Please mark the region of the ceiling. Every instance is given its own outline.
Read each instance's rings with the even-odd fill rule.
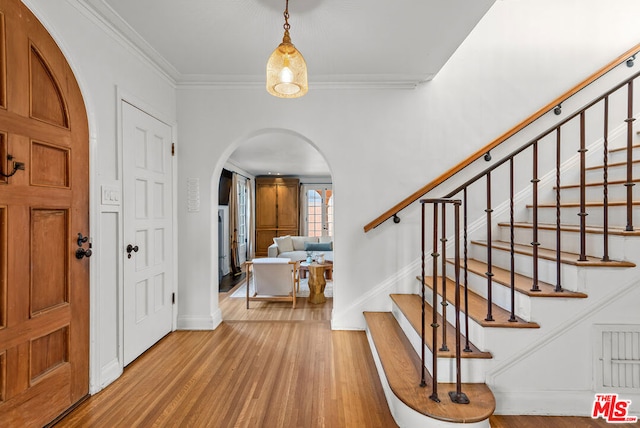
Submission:
[[[422,82],[432,79],[496,0],[290,0],[289,9],[292,41],[305,57],[309,72],[309,91],[325,86],[343,85],[411,88]],[[108,23],[124,35],[178,84],[201,83],[216,85],[263,85],[266,62],[272,51],[282,41],[285,0],[83,0]],[[250,173],[276,171],[292,175],[291,166],[310,161],[309,168],[315,168],[321,159],[313,159],[306,152],[300,160],[287,155],[288,163],[281,165],[275,164],[282,156],[269,156],[265,153],[259,158],[270,161],[269,166],[250,156],[255,152],[241,147],[242,157],[234,156],[234,162],[247,163],[246,171]],[[279,141],[278,151],[300,145],[300,141],[271,134],[273,141]],[[259,139],[258,145],[269,144],[263,139]],[[329,175],[325,164],[324,175]]]

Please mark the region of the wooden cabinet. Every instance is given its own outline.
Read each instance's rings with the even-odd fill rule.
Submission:
[[[299,227],[299,180],[295,178],[256,177],[256,257],[262,257],[267,256],[267,249],[273,242],[273,237],[289,235],[298,235]]]

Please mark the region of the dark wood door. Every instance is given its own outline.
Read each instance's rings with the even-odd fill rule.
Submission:
[[[89,393],[89,260],[74,257],[78,246],[78,232],[88,236],[88,156],[89,152],[87,118],[79,87],[62,53],[40,23],[19,0],[0,0],[0,156],[0,168],[5,175],[12,173],[19,162],[24,167],[0,182],[0,420],[3,426],[42,427]],[[88,243],[79,243],[87,250]]]

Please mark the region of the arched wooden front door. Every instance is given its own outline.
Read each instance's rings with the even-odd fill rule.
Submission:
[[[88,393],[89,363],[89,260],[75,258],[78,248],[88,249],[89,243],[77,240],[79,232],[84,236],[89,234],[88,131],[86,112],[80,91],[72,72],[60,50],[41,24],[19,0],[0,0],[0,173],[0,316],[0,426],[40,427],[51,421]]]

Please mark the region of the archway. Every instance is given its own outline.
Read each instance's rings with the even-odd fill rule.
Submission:
[[[327,161],[315,143],[300,133],[287,129],[262,129],[244,136],[231,145],[220,159],[213,174],[211,189],[218,195],[212,195],[212,200],[224,205],[212,206],[212,221],[226,222],[218,227],[212,224],[212,230],[216,227],[218,237],[212,245],[212,254],[217,250],[215,257],[218,262],[219,307],[224,307],[221,301],[228,297],[242,297],[245,285],[243,276],[237,281],[230,280],[234,275],[234,268],[248,259],[255,257],[272,257],[273,247],[267,252],[266,246],[274,244],[275,231],[263,230],[258,219],[257,230],[258,240],[256,241],[255,219],[256,176],[261,182],[284,179],[297,183],[297,223],[294,229],[281,230],[279,235],[304,236],[304,240],[327,241],[332,244],[329,233],[333,232],[333,188],[331,171]],[[247,189],[247,206],[246,224],[234,222],[234,207],[243,201],[241,196],[234,198],[222,193],[231,187],[231,192],[237,192],[236,182]],[[298,296],[307,296],[306,276],[303,271],[302,286]],[[305,252],[296,246],[297,254],[288,256],[305,261]],[[236,176],[233,187],[226,185],[231,182],[230,175]],[[329,283],[327,290],[331,290],[332,278],[328,273]],[[298,246],[304,244],[301,239],[295,240]],[[320,199],[325,205],[317,204]],[[228,319],[223,312],[222,319]],[[234,254],[239,262],[234,262]],[[322,220],[326,226],[319,225]],[[235,211],[242,213],[242,209]]]

